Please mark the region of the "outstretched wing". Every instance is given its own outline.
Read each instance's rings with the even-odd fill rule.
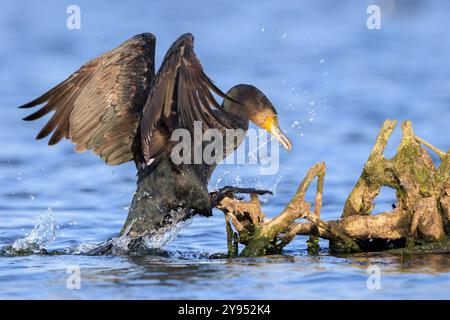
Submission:
[[[45,103],[44,107],[23,119],[28,121],[37,119],[54,110],[53,115],[39,133],[36,139],[41,139],[53,133],[49,141],[49,145],[57,144],[62,138],[71,139],[76,145],[76,151],[81,152],[91,149],[110,165],[117,165],[133,159],[133,143],[137,130],[143,107],[147,98],[154,75],[154,63],[155,37],[149,33],[144,33],[135,36],[114,49],[85,64],[67,79],[40,97],[20,107],[29,108]]]
[[[194,121],[201,121],[203,129],[214,128],[220,126],[230,128],[230,118],[215,99],[212,93],[227,99],[231,99],[218,88],[217,88],[204,72],[200,62],[193,51],[194,39],[191,34],[184,34],[174,42],[164,57],[162,65],[154,79],[148,99],[143,111],[140,130],[142,156],[147,164],[161,151],[161,144],[165,142],[161,137],[160,126],[163,122],[167,128],[166,134],[177,128],[193,129]],[[215,108],[220,112],[214,112]]]

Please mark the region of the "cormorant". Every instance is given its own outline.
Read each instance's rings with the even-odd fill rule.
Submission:
[[[88,62],[62,82],[46,93],[20,108],[29,108],[43,104],[41,108],[23,119],[28,121],[35,120],[53,111],[52,116],[35,138],[41,139],[51,134],[49,145],[57,144],[63,138],[70,139],[76,146],[76,152],[91,150],[110,165],[117,165],[133,160],[138,168],[138,187],[133,199],[129,214],[122,233],[134,238],[152,234],[159,229],[197,213],[210,216],[212,210],[207,185],[216,164],[174,164],[169,157],[175,142],[170,139],[174,130],[182,128],[193,131],[195,121],[201,121],[204,130],[214,128],[222,131],[233,128],[247,130],[250,121],[272,133],[286,149],[291,150],[291,144],[279,127],[276,110],[266,96],[254,86],[241,84],[230,89],[226,94],[216,87],[206,74],[194,52],[194,37],[188,33],[179,37],[167,52],[156,75],[154,61],[156,37],[149,32],[134,36],[114,49]],[[238,143],[232,142],[232,147],[225,146],[225,156],[238,147]],[[225,99],[221,105],[215,100],[213,93]]]

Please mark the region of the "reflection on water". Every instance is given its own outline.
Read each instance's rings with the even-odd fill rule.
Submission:
[[[257,298],[274,299],[299,298],[314,299],[331,298],[342,299],[361,298],[357,294],[362,294],[364,298],[376,299],[381,298],[396,299],[410,297],[412,293],[417,298],[431,298],[430,293],[444,297],[448,291],[449,259],[446,255],[407,257],[362,257],[338,258],[326,255],[311,257],[297,252],[297,256],[280,256],[254,259],[244,258],[233,260],[209,260],[196,255],[173,257],[150,256],[142,257],[113,257],[60,256],[50,257],[35,256],[11,258],[3,258],[2,262],[5,266],[14,265],[20,266],[11,270],[0,269],[0,279],[6,283],[13,281],[19,287],[29,282],[36,284],[37,288],[27,291],[28,298],[126,298],[141,299],[145,298],[194,299],[200,298],[219,299],[226,297],[236,299],[253,299]],[[81,290],[67,290],[64,284],[68,276],[64,267],[69,264],[80,266],[82,275]],[[381,271],[381,290],[371,290],[367,289],[367,266],[377,265]],[[24,295],[16,287],[6,286],[1,290],[4,296],[12,297]]]
[[[408,272],[421,273],[433,273],[450,272],[450,255],[446,254],[426,254],[410,255],[371,253],[367,253],[363,254],[359,254],[348,257],[349,260],[354,261],[355,266],[373,264],[386,266],[390,272],[403,272],[410,273]]]
[[[277,175],[261,177],[257,166],[219,166],[211,182],[211,188],[232,184],[273,190],[276,195],[264,199],[264,210],[270,215],[277,214],[291,197],[307,168],[321,159],[327,163],[323,213],[325,220],[339,217],[346,196],[354,185],[384,118],[411,119],[418,134],[442,149],[450,147],[448,135],[442,134],[450,117],[450,42],[448,38],[450,2],[380,0],[382,11],[382,30],[366,29],[366,8],[375,1],[284,1],[282,5],[249,1],[169,2],[137,1],[130,5],[126,3],[92,2],[76,1],[81,9],[81,30],[65,29],[67,1],[4,4],[0,13],[0,222],[0,246],[10,245],[30,233],[40,212],[51,208],[57,223],[55,240],[44,245],[48,251],[78,248],[77,254],[117,235],[124,221],[136,185],[133,164],[116,167],[107,166],[91,154],[75,154],[70,142],[49,148],[33,139],[43,122],[30,123],[19,120],[26,114],[15,107],[46,91],[65,78],[83,63],[137,33],[151,31],[157,35],[157,64],[173,40],[185,32],[192,32],[196,39],[196,51],[206,71],[225,92],[236,83],[252,83],[266,93],[279,111],[281,124],[294,144],[292,153],[280,151],[280,169]],[[78,255],[0,257],[0,298],[214,298],[450,298],[449,257],[444,255],[404,256],[382,256],[378,254],[332,257],[324,251],[318,258],[306,255],[305,237],[300,237],[286,249],[286,256],[255,259],[208,260],[209,254],[227,251],[223,217],[219,211],[211,218],[196,217],[166,248],[171,255],[146,257],[90,257]],[[66,289],[67,268],[71,266],[80,266],[82,279],[82,290]],[[376,264],[381,268],[381,290],[368,290],[367,285],[367,266]],[[387,151],[391,153],[399,138],[395,133]],[[392,199],[386,196],[376,203],[388,207]]]

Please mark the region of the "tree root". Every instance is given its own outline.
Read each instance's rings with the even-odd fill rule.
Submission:
[[[280,214],[271,220],[262,211],[258,195],[266,191],[260,190],[227,187],[211,194],[212,204],[225,213],[229,256],[238,256],[238,243],[245,245],[239,256],[258,256],[278,253],[298,235],[308,235],[308,252],[315,255],[319,250],[318,237],[329,240],[331,252],[354,252],[380,250],[403,247],[407,247],[408,253],[428,251],[449,252],[450,214],[450,153],[445,153],[414,134],[411,122],[407,121],[402,123],[402,139],[395,156],[391,159],[384,158],[383,154],[390,136],[397,125],[397,121],[386,120],[382,127],[360,177],[347,199],[340,219],[326,222],[320,219],[326,165],[321,161],[308,170],[295,195]],[[374,201],[383,186],[395,189],[397,201],[392,211],[371,215],[374,208]],[[310,203],[305,200],[306,191],[317,177],[317,187],[313,211]],[[427,147],[441,159],[440,165],[436,167],[427,151],[423,146]],[[245,201],[236,197],[235,193],[250,193],[250,201]]]

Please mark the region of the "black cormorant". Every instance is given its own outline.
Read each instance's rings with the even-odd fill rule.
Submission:
[[[28,121],[40,118],[49,113],[54,112],[51,118],[37,135],[38,140],[51,134],[49,145],[54,145],[65,137],[75,143],[77,152],[91,150],[110,165],[117,165],[134,160],[138,169],[138,187],[133,199],[128,218],[122,233],[134,238],[152,234],[157,230],[196,213],[210,215],[211,207],[207,186],[215,164],[174,164],[170,157],[170,152],[174,145],[170,138],[174,130],[183,128],[193,132],[194,121],[201,121],[203,129],[215,128],[222,131],[233,128],[247,130],[250,121],[274,135],[286,149],[291,150],[291,144],[279,127],[276,110],[266,96],[254,86],[241,84],[230,89],[226,94],[216,87],[205,73],[193,50],[194,40],[192,34],[184,34],[176,40],[165,55],[159,71],[155,74],[154,56],[156,39],[152,33],[143,33],[133,37],[114,49],[88,62],[62,82],[46,93],[20,108],[29,108],[43,104],[42,108],[23,119]],[[226,148],[225,156],[236,148],[237,144],[233,142],[232,148]],[[220,105],[212,94],[222,97],[224,101]]]

